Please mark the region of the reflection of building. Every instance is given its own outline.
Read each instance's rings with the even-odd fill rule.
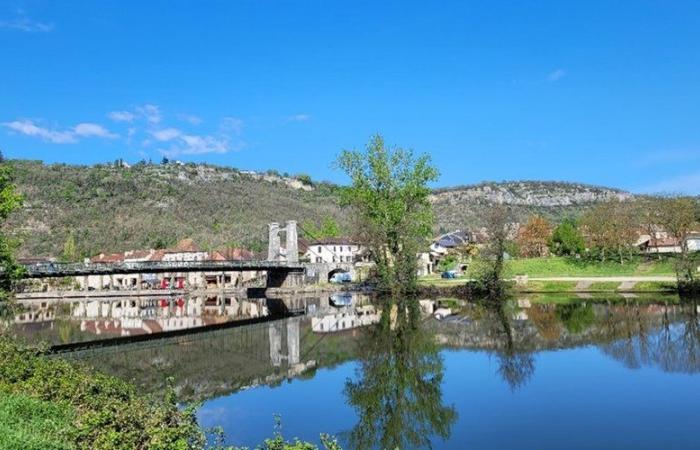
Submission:
[[[71,317],[80,320],[80,330],[96,334],[108,333],[123,336],[154,333],[192,328],[215,324],[233,320],[268,316],[269,312],[264,299],[251,299],[239,300],[233,297],[215,296],[206,298],[201,297],[172,299],[136,298],[113,300],[83,300],[71,303]]]
[[[312,317],[312,331],[322,333],[330,333],[360,327],[371,325],[379,322],[380,317],[380,313],[374,305],[365,305],[361,306],[351,307],[318,317]]]

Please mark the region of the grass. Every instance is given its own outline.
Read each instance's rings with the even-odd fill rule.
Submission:
[[[675,291],[676,287],[675,283],[670,282],[648,281],[644,281],[636,284],[632,290],[637,292],[652,291]]]
[[[596,276],[645,276],[674,275],[673,265],[671,261],[667,259],[648,261],[636,260],[622,264],[613,261],[601,262],[584,262],[562,257],[550,257],[546,258],[513,259],[508,262],[505,277],[511,277],[524,274],[531,277]]]
[[[577,283],[573,281],[529,281],[526,287],[518,288],[522,291],[535,292],[570,292],[575,291],[575,287]]]
[[[0,399],[0,448],[11,450],[66,450],[76,448],[67,442],[64,435],[64,431],[70,428],[74,415],[73,409],[66,405],[56,404],[22,395],[2,393]]]
[[[604,291],[608,292],[613,291],[617,291],[621,283],[617,282],[611,282],[595,282],[593,283],[585,289],[582,290],[587,291]]]

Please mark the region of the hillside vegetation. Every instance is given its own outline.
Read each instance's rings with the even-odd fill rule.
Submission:
[[[226,245],[243,246],[259,250],[265,247],[267,222],[295,219],[300,223],[319,222],[330,216],[343,225],[347,216],[339,206],[339,187],[326,183],[312,183],[306,176],[292,177],[269,172],[264,174],[202,164],[137,164],[130,167],[108,164],[89,166],[57,164],[48,165],[37,161],[16,160],[9,162],[15,167],[17,188],[25,197],[25,207],[13,216],[7,227],[23,241],[19,256],[60,256],[66,242],[72,239],[79,254],[85,256],[105,252],[169,246],[188,236],[205,249]],[[576,215],[591,204],[614,197],[626,198],[630,195],[618,190],[578,184],[524,181],[503,183],[484,183],[479,185],[436,190],[432,198],[437,218],[436,231],[479,226],[485,210],[493,203],[500,202],[510,205],[518,219],[523,220],[534,212],[556,220],[568,215]]]

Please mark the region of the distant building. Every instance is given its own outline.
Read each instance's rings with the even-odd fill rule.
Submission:
[[[645,234],[641,234],[635,245],[642,253],[653,254],[663,254],[682,253],[681,242],[676,238],[663,231],[655,231],[653,235]],[[700,233],[693,233],[688,235],[686,242],[687,247],[690,252],[700,251]]]
[[[365,252],[364,246],[348,238],[328,238],[326,239],[307,241],[299,239],[299,249],[304,259],[314,263],[353,263],[362,259]]]
[[[457,230],[452,232],[444,234],[435,238],[430,247],[430,253],[436,256],[445,256],[449,250],[459,247],[467,245],[474,242],[473,236],[468,232],[460,230]]]

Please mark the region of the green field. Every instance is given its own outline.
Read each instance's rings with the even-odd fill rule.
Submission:
[[[513,259],[507,262],[505,276],[510,278],[516,275],[527,275],[531,277],[568,277],[583,276],[587,277],[594,276],[656,276],[663,275],[674,276],[673,263],[667,259],[655,261],[633,261],[622,264],[618,262],[586,262],[560,257],[549,257],[547,258]]]

